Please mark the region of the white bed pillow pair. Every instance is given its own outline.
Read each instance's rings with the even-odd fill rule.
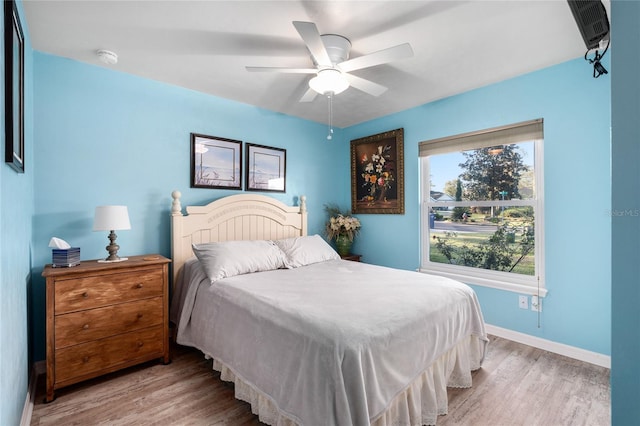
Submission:
[[[284,268],[294,268],[333,259],[341,259],[338,254],[320,235],[313,235],[272,241],[262,240],[248,240],[207,243],[192,245],[193,250],[211,283],[227,277],[249,273],[266,271]]]

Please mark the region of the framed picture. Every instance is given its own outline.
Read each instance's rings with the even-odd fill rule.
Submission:
[[[24,143],[24,38],[20,19],[15,1],[9,0],[4,2],[4,36],[5,88],[5,163],[20,173],[24,173],[25,168],[24,163],[25,150]]]
[[[285,192],[286,184],[286,150],[282,149],[247,143],[246,146],[246,190],[258,191]]]
[[[404,214],[404,187],[403,128],[358,139],[351,140],[351,185],[352,213],[357,214]]]
[[[191,133],[191,187],[196,188],[242,189],[242,142],[240,141],[199,134]]]

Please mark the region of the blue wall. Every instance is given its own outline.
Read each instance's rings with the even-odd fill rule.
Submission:
[[[33,214],[33,186],[34,156],[32,124],[33,120],[32,52],[29,35],[22,4],[18,2],[18,10],[22,20],[25,43],[25,160],[26,173],[20,175],[4,163],[4,104],[0,121],[0,132],[2,136],[2,158],[0,166],[0,306],[0,333],[2,339],[0,349],[0,425],[19,424],[26,395],[29,370],[28,301],[29,288],[31,280],[31,237],[32,231],[31,218]],[[4,81],[4,56],[0,60],[0,81]],[[3,94],[0,98],[4,103],[4,84],[0,88]]]
[[[34,264],[36,359],[44,358],[44,294],[40,265],[50,261],[49,238],[55,235],[81,247],[83,259],[103,257],[106,235],[91,232],[94,206],[101,204],[128,204],[133,230],[118,233],[122,255],[151,252],[169,255],[169,211],[171,189],[183,191],[183,205],[202,203],[232,192],[189,188],[189,131],[287,148],[288,159],[287,194],[277,196],[287,202],[304,192],[309,198],[311,232],[322,232],[322,204],[333,201],[350,206],[349,143],[351,139],[401,127],[405,128],[405,215],[361,215],[363,230],[354,247],[369,262],[413,270],[419,266],[419,141],[542,117],[545,121],[545,243],[546,281],[549,294],[544,301],[541,328],[537,328],[537,314],[517,308],[517,294],[476,286],[487,323],[599,353],[610,355],[611,222],[606,201],[610,199],[610,88],[608,78],[592,79],[589,64],[576,60],[339,131],[332,142],[325,141],[325,126],[172,86],[57,57],[35,53],[36,170],[35,175]]]
[[[544,156],[545,180],[544,185],[546,286],[549,292],[543,303],[541,327],[537,329],[537,313],[519,309],[517,294],[474,285],[487,323],[606,355],[610,355],[611,218],[609,213],[610,187],[610,82],[608,76],[593,79],[591,66],[581,58],[502,82],[349,128],[344,131],[345,141],[403,127],[405,134],[405,215],[360,215],[363,226],[354,248],[366,261],[406,269],[416,269],[420,263],[420,187],[418,145],[421,141],[539,118],[544,118]],[[350,195],[344,192],[342,201],[348,204]],[[348,179],[346,164],[343,179]]]
[[[132,230],[117,232],[121,256],[156,252],[170,257],[170,223],[171,192],[175,189],[182,191],[182,205],[202,204],[238,191],[190,188],[190,131],[287,149],[286,193],[271,193],[286,203],[293,203],[296,196],[307,195],[310,233],[322,233],[324,219],[323,204],[332,201],[336,183],[332,178],[332,160],[341,135],[338,130],[333,141],[326,141],[326,126],[111,70],[35,52],[35,116],[37,124],[35,132],[35,214],[33,222],[33,262],[36,346],[35,359],[44,359],[44,281],[40,275],[44,264],[51,262],[50,237],[57,236],[80,248],[84,260],[106,257],[107,232],[92,232],[94,207],[103,204],[123,204],[128,206]]]
[[[613,307],[612,330],[612,368],[611,373],[612,425],[637,425],[640,420],[640,405],[637,400],[640,390],[640,332],[640,174],[640,26],[640,2],[612,1],[612,36],[613,44],[611,73],[612,77],[612,212],[612,301]]]

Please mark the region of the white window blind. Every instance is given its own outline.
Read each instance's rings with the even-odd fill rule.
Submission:
[[[419,143],[419,157],[425,157],[431,155],[451,152],[456,151],[463,151],[501,145],[506,145],[526,141],[543,139],[543,118],[489,129],[424,141]]]

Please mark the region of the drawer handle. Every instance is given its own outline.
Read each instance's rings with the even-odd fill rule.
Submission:
[[[143,313],[138,313],[137,315],[137,319],[139,319],[143,318]]]
[[[139,289],[143,288],[143,284],[142,283],[138,283],[136,287]]]
[[[82,295],[83,298],[88,298],[89,295],[88,292],[84,292]]]
[[[87,363],[89,360],[89,356],[84,356],[82,360],[84,362],[82,363]]]
[[[138,347],[142,347],[144,344],[142,341],[138,341]]]
[[[84,324],[82,328],[85,330],[88,330],[89,328],[89,324]]]

